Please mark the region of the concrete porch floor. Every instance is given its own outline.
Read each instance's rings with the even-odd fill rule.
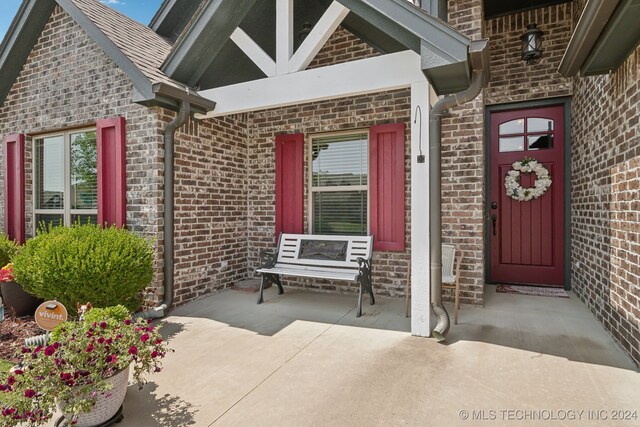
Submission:
[[[486,308],[461,308],[460,325],[452,326],[447,345],[409,335],[410,321],[404,317],[404,300],[381,298],[376,306],[365,305],[365,316],[355,319],[356,297],[287,289],[282,297],[272,288],[265,293],[265,305],[256,305],[256,294],[229,291],[180,307],[166,319],[164,331],[176,351],[165,359],[163,372],[153,376],[142,391],[131,385],[125,403],[125,419],[119,426],[335,426],[380,425],[465,426],[478,424],[472,418],[484,417],[486,425],[640,425],[640,375],[633,364],[574,295],[567,299],[496,294],[493,286],[487,289]],[[560,410],[573,411],[575,420],[553,421],[521,421],[529,412],[514,411],[549,410],[539,416],[563,416]],[[611,419],[613,410],[635,410],[639,418],[626,422]],[[595,410],[601,419],[595,420]]]

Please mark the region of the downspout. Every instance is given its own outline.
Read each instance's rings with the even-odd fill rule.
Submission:
[[[164,295],[163,300],[161,305],[148,311],[139,314],[140,317],[154,319],[164,317],[165,311],[169,309],[173,303],[174,281],[174,166],[174,140],[176,130],[183,126],[190,114],[190,102],[182,99],[179,111],[176,117],[166,125],[164,132],[164,229],[163,233],[164,245],[163,255],[164,273],[163,283]]]
[[[430,200],[429,204],[430,216],[430,267],[431,301],[433,310],[437,317],[437,323],[432,332],[433,337],[439,342],[444,341],[450,327],[450,318],[442,302],[442,253],[441,246],[442,242],[441,161],[441,119],[445,112],[451,108],[470,101],[479,95],[488,77],[488,49],[486,41],[472,42],[471,66],[472,70],[472,77],[470,87],[458,93],[446,96],[435,103],[430,112],[429,141],[429,182]]]

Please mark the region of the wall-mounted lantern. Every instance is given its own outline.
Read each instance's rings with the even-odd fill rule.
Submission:
[[[528,25],[527,26],[527,31],[521,36],[522,44],[522,59],[528,63],[526,64],[535,64],[542,56],[542,49],[541,51],[543,31],[537,28],[537,24],[533,23]]]

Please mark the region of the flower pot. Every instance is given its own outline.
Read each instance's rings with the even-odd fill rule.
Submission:
[[[124,401],[127,389],[130,367],[127,367],[106,380],[112,385],[112,389],[104,393],[98,395],[96,403],[90,412],[78,414],[76,418],[77,422],[74,427],[92,427],[105,425],[120,413],[120,409]],[[64,421],[61,418],[56,425],[68,425],[71,417],[65,414]],[[63,405],[59,405],[61,412],[65,413]],[[61,420],[68,424],[60,424]]]
[[[15,282],[0,282],[0,289],[6,313],[10,315],[12,308],[16,316],[21,317],[19,316],[33,315],[38,306],[43,301],[25,292],[19,284]]]

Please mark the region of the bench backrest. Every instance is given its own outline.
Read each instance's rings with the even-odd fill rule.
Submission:
[[[348,268],[358,268],[357,258],[371,259],[373,247],[373,236],[349,236],[294,234],[282,234],[279,242],[277,263],[281,263],[314,266],[326,266]],[[328,253],[334,256],[327,257],[322,254]]]

